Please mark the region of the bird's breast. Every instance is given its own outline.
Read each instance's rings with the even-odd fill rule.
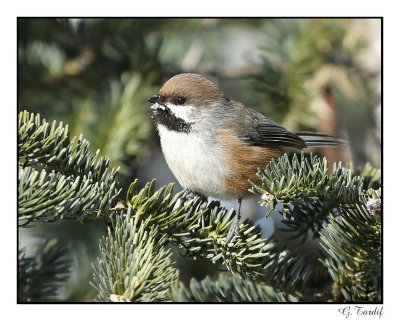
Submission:
[[[248,180],[257,181],[256,173],[258,168],[264,168],[272,158],[280,156],[280,151],[273,149],[251,146],[239,139],[228,130],[216,130],[214,133],[202,136],[195,132],[184,133],[168,130],[164,125],[158,125],[162,150],[169,167],[183,188],[187,188],[203,195],[225,200],[250,197]]]
[[[226,172],[226,168],[225,164],[226,160],[220,146],[214,142],[212,136],[203,137],[196,133],[191,132],[187,133],[182,133],[169,130],[164,125],[158,125],[158,129],[163,153],[167,163],[170,169],[183,188],[192,190],[205,196],[210,196],[219,199],[232,199],[236,197],[230,194],[223,186]]]

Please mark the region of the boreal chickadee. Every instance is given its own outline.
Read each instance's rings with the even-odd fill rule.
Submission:
[[[190,192],[223,200],[238,199],[238,206],[235,219],[227,236],[227,243],[238,233],[241,200],[253,195],[248,191],[250,186],[248,181],[258,182],[257,172],[258,168],[264,168],[272,159],[282,156],[288,148],[298,150],[311,146],[335,146],[342,145],[344,141],[325,135],[307,132],[293,133],[275,122],[241,103],[227,98],[219,88],[210,80],[197,74],[189,73],[183,73],[170,78],[162,87],[157,95],[147,100],[152,103],[153,117],[157,125],[163,153],[169,167],[186,192]]]

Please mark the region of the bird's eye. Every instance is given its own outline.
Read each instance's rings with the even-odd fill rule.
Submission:
[[[177,102],[179,105],[183,105],[186,101],[186,98],[180,96],[180,97],[177,98]]]

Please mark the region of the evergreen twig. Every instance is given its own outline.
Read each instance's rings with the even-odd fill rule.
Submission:
[[[341,203],[356,203],[360,201],[363,195],[363,179],[359,176],[354,176],[351,170],[343,168],[341,164],[334,164],[332,174],[329,175],[326,158],[322,160],[315,155],[310,155],[309,161],[302,151],[300,157],[295,154],[291,159],[286,154],[277,160],[272,160],[267,166],[265,170],[259,170],[257,175],[261,181],[261,186],[256,185],[254,182],[250,182],[252,186],[251,191],[262,196],[262,204],[266,205],[271,204],[273,209],[278,202],[292,204],[318,200],[322,199],[331,200]]]
[[[321,235],[322,246],[326,252],[326,258],[321,262],[326,266],[337,286],[341,291],[344,298],[338,297],[335,300],[342,301],[381,301],[381,295],[381,217],[380,213],[371,213],[364,204],[358,204],[355,206],[342,205],[341,210],[342,215],[338,217],[331,217],[330,222],[326,227],[327,234]]]
[[[291,295],[284,294],[284,293],[275,291],[272,287],[258,283],[244,280],[236,276],[227,276],[221,275],[218,280],[213,280],[208,277],[201,281],[194,279],[191,280],[189,289],[185,287],[182,283],[173,287],[172,291],[174,301],[179,302],[297,302],[297,298]]]
[[[263,268],[270,254],[268,242],[261,238],[260,229],[247,220],[240,225],[238,236],[234,237],[230,244],[226,244],[226,237],[235,215],[234,211],[230,211],[220,206],[219,202],[215,201],[208,203],[200,198],[196,197],[185,202],[181,200],[182,193],[173,194],[173,184],[166,185],[155,192],[155,180],[146,184],[142,190],[137,190],[138,181],[134,182],[129,189],[127,197],[127,202],[138,214],[142,215],[144,219],[149,218],[149,223],[156,225],[161,233],[166,234],[168,240],[184,249],[183,255],[195,257],[199,255],[215,263],[224,264],[228,270],[234,273],[238,273],[243,277],[253,279],[263,277]]]
[[[160,239],[157,229],[154,225],[149,227],[149,220],[139,220],[139,214],[131,218],[132,209],[129,205],[125,215],[118,215],[113,221],[113,231],[108,230],[108,236],[103,238],[100,242],[100,249],[101,255],[98,259],[98,264],[94,266],[94,281],[90,284],[99,291],[97,300],[102,301],[135,302],[155,302],[171,300],[170,288],[177,279],[177,273],[170,259],[171,253],[163,247],[163,238]]]
[[[93,156],[89,151],[89,142],[81,137],[70,140],[68,133],[68,127],[54,121],[51,126],[48,122],[40,119],[40,115],[35,115],[24,111],[19,114],[18,124],[19,188],[18,200],[19,208],[18,214],[21,225],[27,224],[34,220],[51,221],[61,218],[83,219],[109,213],[120,191],[116,187],[115,177],[118,169],[108,170],[109,160],[103,157],[98,157],[99,151]]]
[[[208,202],[199,197],[183,198],[183,193],[173,194],[173,183],[155,190],[155,179],[139,190],[137,179],[130,185],[124,202],[115,203],[120,191],[116,189],[115,170],[109,171],[107,159],[91,155],[88,149],[89,143],[81,138],[69,140],[66,126],[54,122],[51,127],[37,116],[22,111],[19,120],[19,220],[26,224],[32,221],[50,221],[69,218],[85,220],[100,219],[109,222],[111,218],[113,228],[101,242],[100,253],[92,285],[99,290],[98,301],[167,301],[179,298],[188,301],[212,301],[212,293],[223,293],[213,298],[218,301],[254,300],[267,301],[293,300],[291,296],[283,296],[265,284],[288,293],[303,288],[319,274],[324,276],[328,271],[346,300],[380,300],[380,239],[380,172],[369,166],[356,174],[336,163],[332,175],[328,173],[326,160],[312,155],[308,160],[303,153],[290,159],[286,154],[257,173],[262,186],[251,183],[253,192],[262,196],[262,205],[270,204],[276,211],[276,204],[283,203],[283,210],[279,211],[287,228],[294,238],[302,237],[303,242],[311,230],[323,243],[323,256],[311,258],[302,255],[294,249],[280,244],[273,238],[263,239],[259,229],[248,220],[240,224],[239,233],[227,244],[226,237],[235,215],[233,210],[229,211],[216,201]],[[213,285],[210,279],[192,284],[191,289],[171,293],[176,285],[177,273],[171,264],[170,252],[163,247],[170,242],[185,250],[181,255],[205,258],[216,264],[221,264],[234,274],[233,278],[221,279]],[[32,261],[21,258],[21,275],[28,275]]]

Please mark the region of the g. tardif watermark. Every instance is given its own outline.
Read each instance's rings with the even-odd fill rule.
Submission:
[[[347,318],[354,315],[359,316],[378,316],[380,319],[383,313],[383,306],[379,307],[373,307],[375,308],[369,307],[360,306],[354,305],[356,306],[347,306],[339,309],[338,311]]]

